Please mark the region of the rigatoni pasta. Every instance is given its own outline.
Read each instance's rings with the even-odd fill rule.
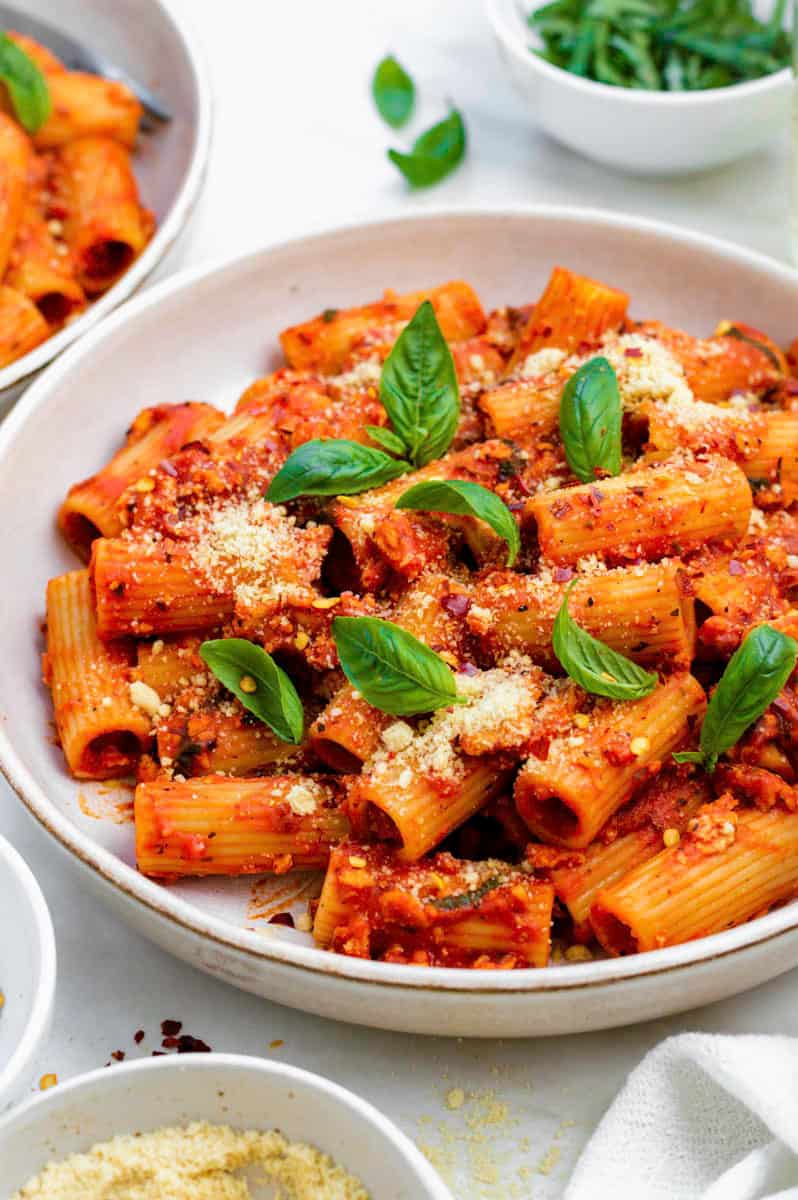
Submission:
[[[0,367],[15,361],[80,314],[88,302],[111,287],[143,251],[154,233],[154,215],[142,205],[131,163],[140,124],[142,104],[125,84],[81,72],[67,70],[54,54],[28,37],[11,32],[8,36],[29,59],[31,71],[39,70],[42,90],[49,98],[49,115],[27,133],[4,87],[0,105]]]
[[[457,282],[328,310],[282,334],[287,364],[247,387],[230,417],[200,401],[145,408],[112,458],[68,492],[57,515],[61,534],[88,566],[50,581],[44,666],[66,764],[78,780],[134,776],[136,864],[153,879],[324,871],[323,886],[300,926],[331,952],[417,966],[511,969],[654,949],[722,930],[798,895],[798,697],[792,677],[798,621],[798,521],[788,360],[763,333],[728,321],[704,338],[629,317],[626,292],[557,266],[540,300],[487,314],[469,284]],[[726,672],[762,640],[786,651],[776,685],[729,740],[712,735]],[[0,337],[36,336],[38,262],[32,253],[0,295]],[[124,121],[111,154],[96,128],[53,149],[62,170],[86,154],[91,172],[107,153],[112,191],[122,180]],[[602,411],[591,446],[581,445],[567,412],[576,390]],[[9,205],[17,246],[44,235],[25,196]],[[63,232],[80,260],[84,203],[78,199]],[[91,266],[113,269],[113,255],[89,250],[77,285],[91,292]],[[416,368],[409,350],[436,363],[411,398],[401,391]],[[25,309],[3,324],[4,293]]]

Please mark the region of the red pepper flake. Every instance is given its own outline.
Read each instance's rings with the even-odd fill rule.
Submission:
[[[126,1056],[124,1050],[116,1050],[111,1053],[111,1058],[115,1061],[120,1062],[124,1061]]]
[[[164,472],[172,477],[177,477],[178,473],[172,462],[167,458],[160,460],[159,466]]]
[[[728,567],[728,573],[733,576],[739,576],[745,574],[745,569],[744,565],[735,559],[730,559]]]
[[[562,500],[555,503],[551,508],[552,516],[556,519],[561,519],[567,515],[571,510],[572,505],[569,501]]]
[[[211,1052],[211,1047],[201,1040],[190,1035],[183,1035],[179,1038],[178,1049],[178,1053],[186,1053]]]
[[[268,923],[278,925],[286,926],[292,928],[296,927],[295,926],[293,915],[289,912],[278,912],[269,918]]]
[[[595,485],[591,485],[588,494],[588,501],[592,509],[600,509],[604,494]]]
[[[637,347],[627,347],[624,352],[624,356],[630,358],[640,358],[643,356],[643,352],[641,348]]]
[[[507,504],[507,506],[511,512],[517,512],[522,511],[525,507],[525,501],[512,501]]]
[[[467,676],[472,677],[478,674],[479,670],[476,665],[469,661],[460,663],[459,672]]]
[[[139,1029],[134,1035],[133,1039],[135,1044],[138,1045],[142,1042],[145,1036],[145,1032],[143,1029]]]
[[[798,378],[788,378],[785,382],[784,386],[787,394],[793,396],[798,395]]]
[[[440,598],[440,604],[443,609],[451,615],[455,617],[462,617],[466,615],[471,608],[472,602],[469,596],[459,593],[449,593]]]
[[[158,1056],[165,1056],[165,1052],[163,1051],[155,1050],[151,1052],[151,1056],[155,1057]]]
[[[170,1019],[166,1019],[161,1022],[161,1031],[164,1036],[174,1036],[180,1033],[183,1025],[182,1021],[178,1021]]]
[[[179,1038],[175,1036],[167,1036],[162,1039],[162,1046],[166,1049],[174,1049],[178,1047],[179,1043]]]
[[[564,567],[555,567],[553,574],[555,582],[562,583],[570,581],[573,577],[574,572],[571,567],[566,566]]]

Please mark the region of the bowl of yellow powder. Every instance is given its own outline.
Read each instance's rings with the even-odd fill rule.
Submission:
[[[242,1056],[203,1054],[140,1060],[83,1075],[49,1090],[0,1119],[0,1200],[187,1200],[338,1200],[452,1200],[451,1194],[414,1144],[372,1106],[332,1082],[290,1066]]]

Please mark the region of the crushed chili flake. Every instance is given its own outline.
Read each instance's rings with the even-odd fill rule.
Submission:
[[[189,1035],[185,1034],[178,1039],[178,1053],[186,1053],[211,1052],[211,1047],[202,1040]]]
[[[449,593],[440,598],[440,606],[451,615],[457,617],[465,616],[471,608],[472,602],[470,597],[464,594],[454,593]]]
[[[161,1031],[164,1036],[174,1036],[180,1033],[183,1025],[182,1021],[178,1021],[170,1019],[166,1019],[161,1022]]]
[[[290,912],[278,912],[270,917],[268,921],[269,924],[281,925],[294,928],[295,924],[293,916]]]
[[[125,1051],[121,1050],[116,1050],[111,1053],[111,1059],[115,1061],[120,1062],[124,1061],[126,1056]]]
[[[145,1036],[145,1032],[143,1029],[139,1029],[134,1035],[133,1039],[136,1045],[139,1045],[143,1040]]]
[[[627,347],[624,351],[624,356],[630,358],[639,358],[643,356],[642,348],[638,347]]]

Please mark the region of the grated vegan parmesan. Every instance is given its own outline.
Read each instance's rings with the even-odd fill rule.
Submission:
[[[364,771],[378,777],[392,764],[400,768],[395,785],[404,790],[411,786],[417,773],[434,776],[443,780],[455,781],[463,772],[462,753],[477,755],[515,746],[522,742],[538,705],[541,693],[540,674],[526,658],[506,664],[512,669],[496,668],[473,675],[457,674],[457,690],[469,703],[440,710],[416,733],[405,722],[397,721],[383,730],[380,747],[365,764]]]
[[[625,410],[636,409],[646,400],[662,400],[678,403],[693,401],[693,394],[687,382],[683,366],[673,354],[655,338],[635,333],[617,335],[613,333],[605,335],[599,352],[606,357],[616,371],[620,393]],[[629,355],[627,351],[634,351],[635,355]]]
[[[382,371],[382,364],[378,358],[361,360],[352,369],[333,378],[333,382],[337,385],[343,387],[367,388],[379,385]]]
[[[550,374],[558,370],[564,362],[567,356],[564,350],[548,347],[539,350],[526,358],[521,369],[521,378],[539,378]]]
[[[285,798],[293,813],[297,815],[308,815],[315,812],[319,802],[325,798],[324,790],[312,780],[302,780],[292,786]]]
[[[527,357],[520,370],[520,378],[541,380],[547,385],[550,381],[546,377],[557,375],[550,382],[560,384],[596,355],[603,355],[614,368],[624,409],[633,411],[646,401],[659,400],[687,404],[694,398],[682,365],[669,349],[654,337],[638,333],[619,334],[611,330],[605,334],[596,349],[584,354],[575,354],[567,357],[562,350],[546,347]]]
[[[301,553],[301,532],[296,529],[295,518],[287,516],[283,508],[259,499],[251,504],[245,501],[212,511],[201,529],[199,542],[191,547],[192,561],[211,586],[220,591],[231,591],[239,603],[252,606],[264,595],[291,591],[292,585],[281,582],[286,566]]]
[[[141,1135],[121,1135],[57,1163],[50,1163],[20,1190],[10,1200],[189,1200],[248,1200],[252,1195],[247,1180],[238,1173],[247,1168],[250,1181],[275,1184],[279,1200],[369,1200],[369,1194],[359,1181],[315,1147],[287,1140],[279,1131],[244,1131],[197,1121],[185,1127],[166,1127]]]

